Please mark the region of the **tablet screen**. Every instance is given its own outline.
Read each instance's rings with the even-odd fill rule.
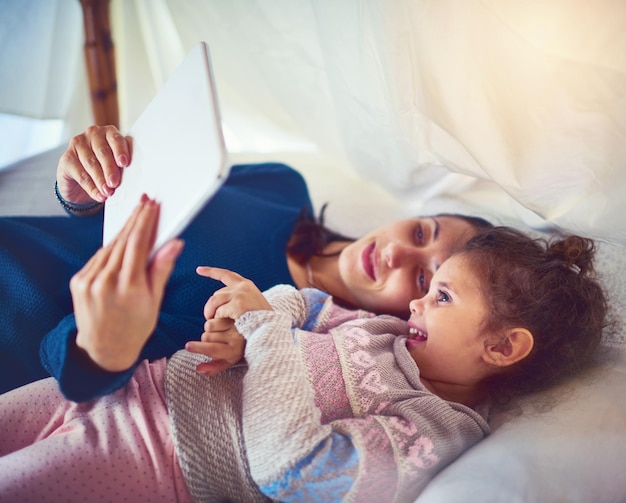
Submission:
[[[132,144],[131,164],[123,170],[122,182],[105,204],[103,243],[107,244],[123,226],[144,193],[161,204],[157,238],[152,253],[169,240],[179,235],[219,188],[227,177],[229,168],[207,44],[201,41],[190,52],[169,78],[129,131]]]

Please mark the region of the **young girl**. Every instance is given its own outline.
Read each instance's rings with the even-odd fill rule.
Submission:
[[[323,292],[280,285],[262,295],[250,281],[223,269],[199,268],[199,273],[226,283],[205,305],[204,350],[232,361],[239,357],[245,337],[245,362],[209,378],[195,371],[203,357],[180,350],[169,361],[143,362],[128,385],[112,395],[78,405],[65,401],[48,379],[0,396],[0,494],[11,501],[89,500],[214,501],[262,501],[268,498],[283,501],[413,501],[433,475],[490,432],[486,419],[489,402],[507,400],[519,392],[531,392],[583,367],[599,342],[608,306],[601,288],[592,277],[593,242],[574,236],[546,244],[504,227],[474,237],[464,248],[442,264],[434,276],[427,296],[410,302],[410,321],[340,308]],[[138,233],[129,232],[89,265],[72,287],[80,336],[99,338],[91,326],[102,303],[81,298],[108,288],[102,283],[102,270],[120,270],[119,278],[106,293],[114,293],[128,278],[124,269],[134,262],[146,264],[148,250],[137,252]],[[128,309],[119,301],[105,314],[133,334],[141,307],[137,302]],[[106,339],[83,344],[87,352],[106,356]],[[168,266],[161,267],[156,258],[154,281],[158,293],[166,278]],[[236,332],[228,323],[235,319]]]

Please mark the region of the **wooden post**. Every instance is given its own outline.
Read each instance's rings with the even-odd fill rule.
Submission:
[[[85,37],[84,48],[94,120],[96,125],[114,125],[119,128],[119,115],[114,47],[110,27],[110,15],[109,8],[110,0],[80,0],[83,12]]]

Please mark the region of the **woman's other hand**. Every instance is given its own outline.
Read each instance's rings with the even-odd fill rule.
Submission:
[[[121,182],[122,176],[122,169],[129,165],[131,157],[131,147],[129,139],[123,136],[115,126],[90,126],[86,131],[74,137],[58,163],[56,176],[59,192],[64,199],[74,204],[84,204],[92,202],[103,202],[112,195]]]
[[[145,343],[155,329],[165,287],[183,245],[182,240],[172,240],[159,249],[149,263],[149,256],[155,240],[160,206],[145,195],[119,234],[106,246],[100,249],[70,281],[70,287],[78,332],[76,339],[77,346],[86,352],[93,362],[103,369],[111,372],[127,370],[136,362]]]
[[[245,349],[245,340],[241,334],[236,330],[233,320],[228,318],[215,318],[206,320],[200,341],[190,341],[185,345],[185,349],[190,352],[207,356],[213,359],[211,361],[201,363],[196,367],[196,371],[205,375],[215,375],[229,368],[233,365],[237,363],[243,358]]]

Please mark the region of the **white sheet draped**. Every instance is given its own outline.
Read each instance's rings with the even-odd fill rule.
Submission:
[[[486,213],[504,212],[537,226],[545,221],[598,238],[626,244],[626,86],[626,2],[619,0],[227,0],[112,0],[114,39],[117,51],[122,128],[129,127],[171,71],[198,40],[206,40],[211,48],[222,109],[231,148],[250,150],[310,149],[312,144],[335,161],[338,169],[352,169],[407,199],[427,199],[449,193]]]
[[[53,146],[60,140],[65,141],[92,121],[89,105],[82,45],[83,27],[79,0],[0,0],[0,113],[4,114],[0,120],[0,166]]]

